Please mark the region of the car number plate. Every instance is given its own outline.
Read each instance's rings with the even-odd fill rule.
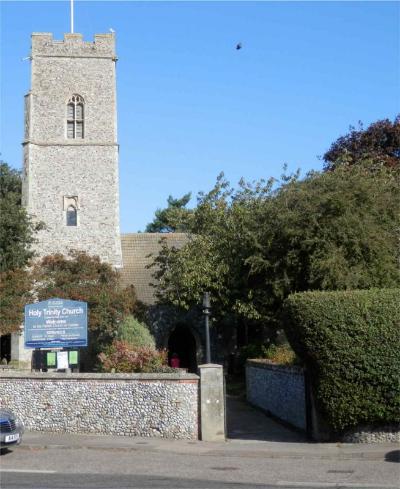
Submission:
[[[17,441],[19,439],[20,435],[18,434],[14,434],[10,435],[7,435],[5,438],[5,442],[8,443],[15,441]]]

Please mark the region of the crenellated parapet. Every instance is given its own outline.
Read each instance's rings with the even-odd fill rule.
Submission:
[[[98,34],[94,35],[94,42],[86,41],[83,40],[83,35],[78,33],[70,33],[64,34],[64,40],[54,40],[52,33],[32,33],[32,43],[31,56],[58,57],[79,57],[108,58],[115,58],[115,37],[114,33]]]

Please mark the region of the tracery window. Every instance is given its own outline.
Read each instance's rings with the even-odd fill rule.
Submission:
[[[80,95],[74,94],[68,102],[67,107],[67,139],[84,139],[84,100]]]

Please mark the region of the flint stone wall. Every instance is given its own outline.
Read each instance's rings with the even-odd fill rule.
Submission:
[[[176,374],[80,374],[7,372],[0,372],[1,406],[10,408],[23,420],[26,429],[34,431],[156,437],[183,439],[198,439],[198,376],[184,373]]]
[[[400,425],[387,425],[389,426],[378,427],[369,426],[359,427],[351,431],[346,432],[342,437],[341,441],[351,443],[400,443]]]
[[[306,415],[306,405],[305,382],[303,369],[296,367],[289,367],[271,364],[256,360],[249,360],[246,365],[246,379],[247,399],[252,405],[256,406],[289,424],[302,430],[307,430]]]

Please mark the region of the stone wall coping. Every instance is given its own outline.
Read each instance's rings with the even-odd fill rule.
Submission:
[[[223,367],[222,365],[218,364],[208,363],[210,364],[202,364],[197,367],[200,369],[213,368],[217,368],[222,369]]]
[[[17,379],[34,379],[46,381],[47,380],[51,381],[54,380],[68,381],[72,380],[77,381],[81,380],[114,381],[152,381],[185,383],[189,382],[192,383],[199,381],[199,375],[188,373],[114,373],[72,373],[50,372],[34,372],[12,371],[0,371],[0,380]]]
[[[277,364],[265,359],[248,359],[246,362],[246,366],[249,367],[259,368],[263,369],[279,371],[283,373],[296,374],[300,375],[304,374],[304,368],[299,366],[293,366]]]

